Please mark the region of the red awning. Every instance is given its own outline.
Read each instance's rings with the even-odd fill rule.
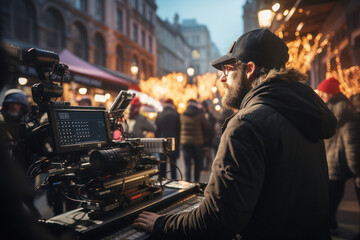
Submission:
[[[67,49],[63,49],[59,54],[60,60],[60,62],[64,63],[69,66],[69,71],[75,73],[99,80],[101,80],[120,85],[130,86],[132,83],[125,79],[120,78],[112,75],[96,67],[82,59],[73,54],[69,51]]]
[[[131,84],[130,86],[129,84],[129,89],[132,90],[138,91],[141,92],[141,90],[138,85],[139,84]]]

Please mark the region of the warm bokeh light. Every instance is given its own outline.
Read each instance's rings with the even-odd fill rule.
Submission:
[[[289,49],[288,54],[289,52],[289,60],[286,67],[292,67],[302,72],[303,73],[307,73],[311,67],[311,63],[316,55],[317,55],[320,49],[325,46],[323,42],[327,42],[327,39],[324,39],[321,43],[320,40],[323,35],[319,34],[314,38],[310,33],[305,36],[301,37],[297,37],[296,40],[286,43]]]
[[[219,91],[221,97],[222,86],[217,86],[214,93],[214,86],[218,84],[217,78],[218,78],[216,73],[207,73],[203,75],[196,75],[196,84],[189,84],[185,81],[180,82],[177,80],[181,77],[186,78],[185,73],[172,73],[167,75],[160,78],[152,77],[146,80],[140,80],[139,86],[142,92],[153,98],[158,101],[165,100],[163,99],[171,98],[180,113],[184,112],[186,108],[186,102],[190,99],[196,99],[200,102],[208,99],[212,101],[216,96],[216,91]],[[142,103],[143,101],[148,103],[148,99],[143,99],[139,98]]]
[[[188,68],[187,69],[187,75],[191,77],[194,76],[195,71],[194,68],[190,67]]]
[[[300,22],[297,27],[296,29],[297,33],[298,31],[299,33],[304,25],[304,23],[302,22]]]
[[[134,65],[133,66],[132,65],[130,69],[132,74],[135,75],[138,73],[138,66]]]
[[[87,88],[81,88],[77,91],[79,91],[79,93],[83,95],[87,93]]]
[[[105,103],[106,102],[106,98],[105,95],[97,94],[95,94],[94,97],[94,101],[97,102]]]
[[[258,19],[259,25],[261,28],[265,28],[270,27],[275,13],[269,9],[265,9],[258,12]]]
[[[19,84],[22,85],[26,85],[28,81],[27,78],[21,77],[19,77],[18,80]]]
[[[272,9],[275,13],[277,11],[280,9],[280,4],[279,3],[275,3],[274,5],[273,3]]]
[[[181,83],[183,80],[184,79],[182,75],[180,75],[177,77],[177,81]]]
[[[105,96],[106,99],[110,99],[111,98],[111,94],[110,93],[106,93]]]

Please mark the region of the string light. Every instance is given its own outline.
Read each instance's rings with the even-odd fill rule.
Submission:
[[[296,40],[286,43],[289,49],[289,53],[290,57],[286,67],[292,67],[299,70],[303,73],[307,73],[311,67],[311,63],[314,59],[314,57],[322,52],[325,47],[326,49],[326,78],[332,77],[332,76],[339,80],[340,84],[340,89],[342,93],[348,97],[354,94],[360,93],[360,66],[354,66],[347,69],[343,69],[341,65],[340,55],[340,51],[336,48],[332,50],[332,45],[329,39],[329,35],[324,36],[324,40],[320,41],[323,36],[320,32],[315,38],[309,33],[307,35],[301,38],[299,36]],[[331,57],[335,57],[336,69],[331,69]],[[279,35],[280,32],[276,33]]]

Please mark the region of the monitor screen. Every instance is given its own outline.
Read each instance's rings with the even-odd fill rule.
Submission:
[[[55,143],[57,152],[84,150],[100,146],[107,143],[109,139],[105,116],[105,111],[84,109],[54,109],[51,114],[53,119],[52,124],[54,131]]]

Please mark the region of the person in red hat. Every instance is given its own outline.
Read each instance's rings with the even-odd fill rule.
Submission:
[[[331,77],[331,78],[323,80],[319,85],[317,89],[319,95],[323,100],[326,103],[335,95],[339,93],[340,93],[339,85],[339,81],[333,77]]]
[[[144,116],[140,114],[140,110],[142,105],[138,97],[135,97],[130,104],[130,110],[129,115],[127,120],[128,128],[128,132],[133,136],[131,137],[142,138],[146,135],[144,133],[145,131],[150,132],[155,132],[156,130],[156,126],[152,123]]]
[[[329,175],[330,213],[330,229],[333,234],[336,234],[338,226],[336,219],[336,213],[344,193],[345,185],[346,181],[351,178],[355,179],[356,190],[360,189],[360,124],[358,116],[349,99],[340,92],[339,85],[339,81],[333,77],[321,81],[317,89],[319,95],[324,101],[330,110],[335,116],[338,122],[335,135],[329,139],[325,140],[326,154],[327,158]]]

